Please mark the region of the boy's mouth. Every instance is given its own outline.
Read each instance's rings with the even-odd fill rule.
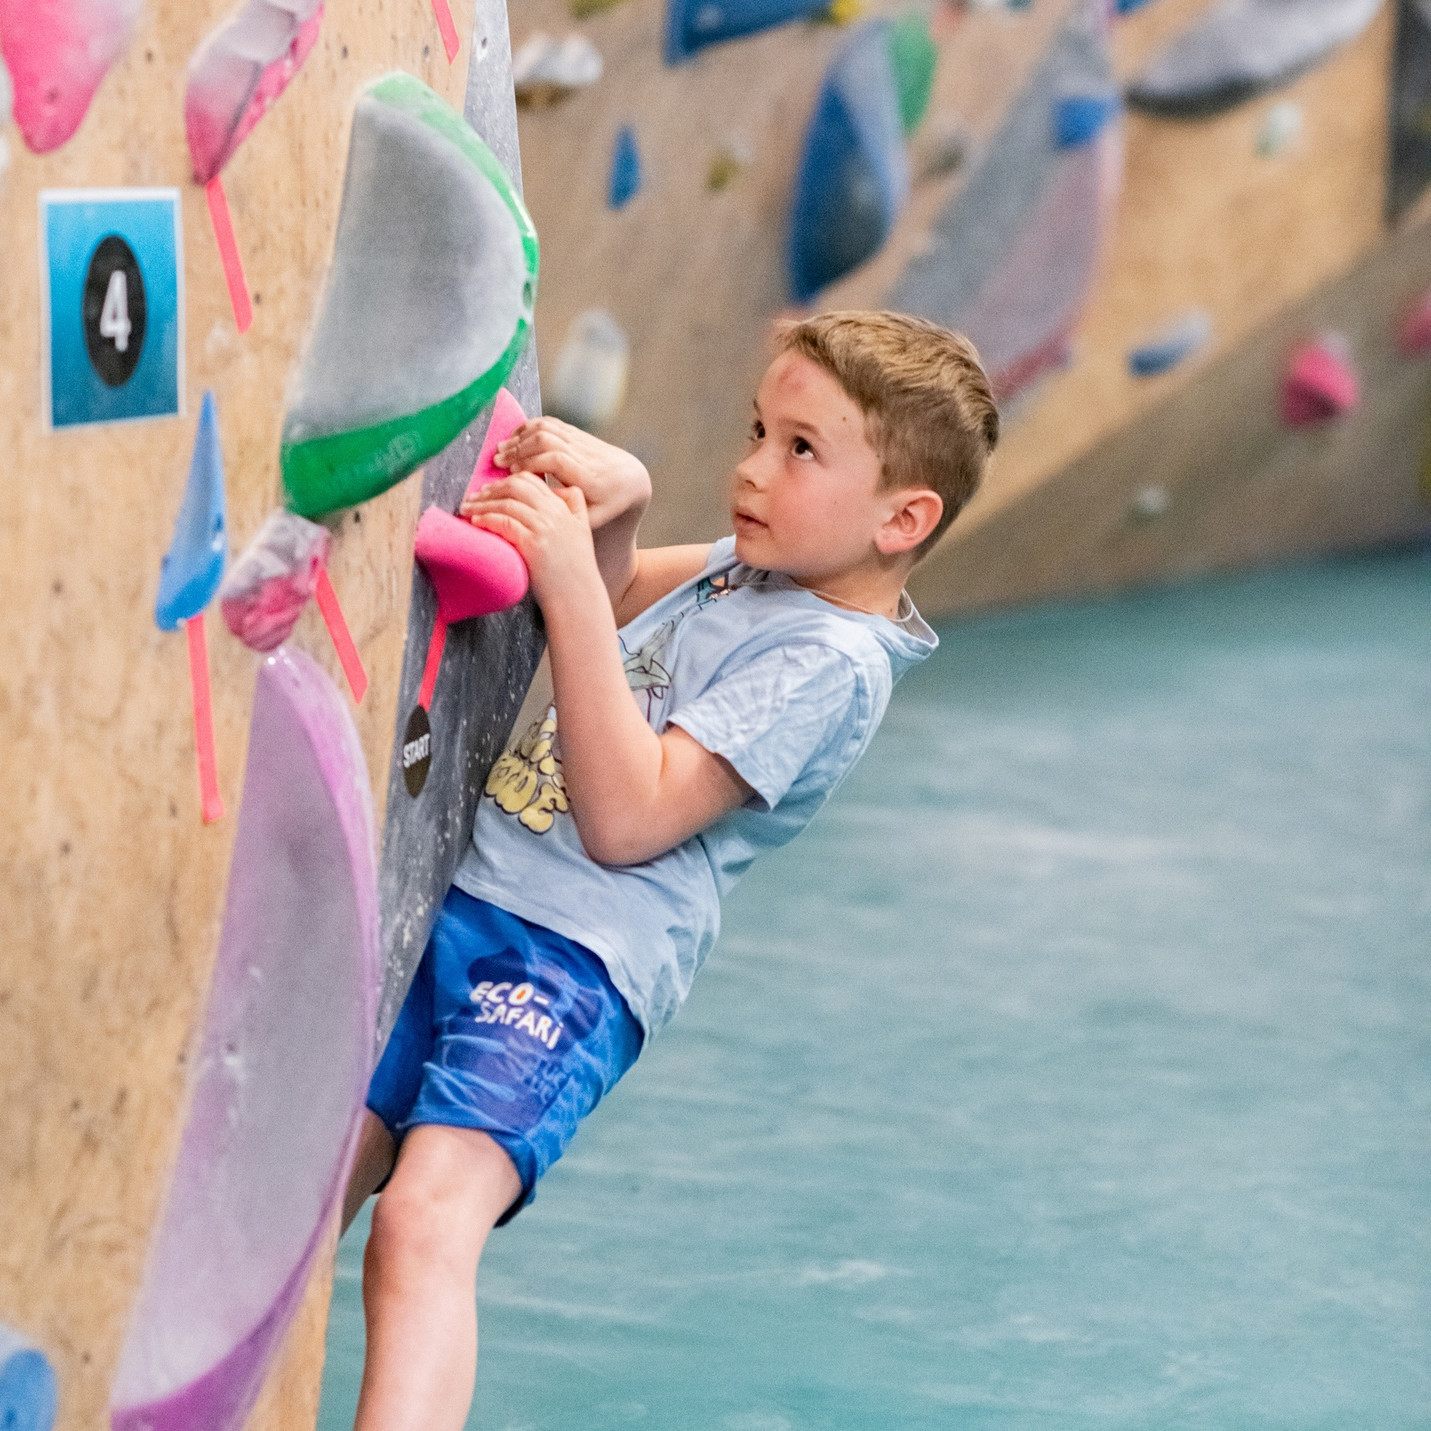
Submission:
[[[733,519],[737,530],[748,530],[756,528],[763,528],[767,525],[740,509],[736,509],[733,514]]]

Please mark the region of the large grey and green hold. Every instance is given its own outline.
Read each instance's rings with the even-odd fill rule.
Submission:
[[[537,235],[514,183],[472,126],[433,91],[410,75],[395,72],[366,88],[356,107],[332,265],[315,330],[304,356],[282,431],[281,464],[288,507],[309,519],[359,503],[385,491],[449,444],[496,394],[525,347],[530,333],[539,262]]]

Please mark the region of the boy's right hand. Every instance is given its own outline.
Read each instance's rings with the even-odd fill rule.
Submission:
[[[542,416],[529,420],[506,441],[497,447],[493,464],[514,474],[524,472],[555,478],[560,484],[579,488],[584,495],[590,527],[595,531],[622,517],[640,519],[651,499],[651,482],[646,467],[632,454],[554,417]],[[464,499],[458,514],[470,518],[468,499]]]

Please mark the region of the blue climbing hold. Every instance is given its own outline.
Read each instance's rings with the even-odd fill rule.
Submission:
[[[1116,93],[1073,94],[1059,99],[1055,108],[1055,138],[1059,148],[1074,148],[1091,142],[1120,111],[1122,103]]]
[[[634,130],[631,125],[623,125],[617,132],[614,145],[608,185],[608,205],[614,210],[619,210],[638,194],[642,186],[642,173],[640,156]]]
[[[827,13],[830,0],[669,0],[665,42],[665,58],[668,64],[680,64],[703,48],[755,33],[799,19],[812,19]]]
[[[1115,0],[1116,14],[1125,15],[1137,11],[1147,4],[1150,0]]]
[[[902,127],[898,87],[891,63],[887,21],[870,21],[856,29],[834,59],[826,75],[805,138],[794,194],[787,254],[789,284],[796,301],[805,302],[881,249],[908,197],[910,181]]]
[[[186,489],[176,521],[170,548],[162,560],[155,619],[160,629],[171,630],[202,612],[214,595],[221,581],[227,548],[223,465],[213,393],[205,392]]]
[[[1172,369],[1210,341],[1213,330],[1212,318],[1206,311],[1194,310],[1182,316],[1166,329],[1147,342],[1134,348],[1128,355],[1129,372],[1136,377],[1152,377]]]
[[[51,1431],[57,1412],[57,1384],[53,1370],[45,1355],[25,1342],[7,1326],[0,1324],[0,1427],[7,1431]]]

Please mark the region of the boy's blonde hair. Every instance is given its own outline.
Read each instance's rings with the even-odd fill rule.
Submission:
[[[1000,422],[990,385],[976,351],[968,339],[924,319],[887,311],[842,311],[781,323],[776,330],[777,352],[798,352],[830,373],[865,415],[868,439],[882,461],[881,486],[887,489],[928,488],[940,495],[944,508],[938,526],[914,552],[916,561],[928,552],[977,488],[999,436]]]

